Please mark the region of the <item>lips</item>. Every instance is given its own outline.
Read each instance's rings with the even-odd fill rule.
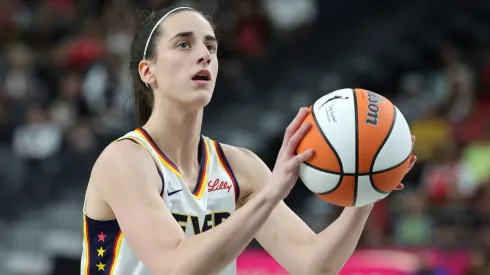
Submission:
[[[211,79],[211,75],[209,71],[207,70],[201,70],[195,74],[192,78],[192,80],[197,81],[210,81]]]

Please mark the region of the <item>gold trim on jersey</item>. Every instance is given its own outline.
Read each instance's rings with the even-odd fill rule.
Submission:
[[[129,139],[133,140],[142,146],[147,149],[152,149],[158,156],[158,163],[160,163],[169,170],[177,176],[182,180],[185,180],[178,168],[164,153],[157,145],[151,137],[145,130],[141,128],[137,128],[132,132],[139,137],[138,138],[128,135],[122,137],[117,140]],[[202,135],[200,141],[202,145],[201,149],[202,151],[202,155],[199,174],[194,190],[191,192],[196,199],[201,199],[206,190],[207,175],[207,171],[209,167],[211,156],[210,146],[206,140],[208,140]],[[139,138],[145,140],[147,144],[144,144]]]
[[[91,247],[90,246],[88,232],[88,227],[87,218],[84,214],[83,216],[83,241],[85,245],[85,256],[84,275],[88,275],[90,266],[89,267],[90,261],[90,251]]]

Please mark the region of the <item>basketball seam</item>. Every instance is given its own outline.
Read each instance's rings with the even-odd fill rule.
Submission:
[[[366,173],[343,173],[335,171],[327,170],[324,169],[305,162],[304,164],[308,166],[313,169],[326,173],[342,176],[366,176],[375,175],[390,171],[397,168],[405,163],[405,162],[411,155],[407,156],[403,161],[396,165],[389,168],[374,172]]]
[[[322,195],[323,195],[331,193],[337,190],[340,186],[343,180],[343,166],[340,157],[328,139],[325,135],[317,120],[315,113],[315,104],[312,105],[311,111],[312,117],[315,124],[314,126],[318,129],[321,135],[334,154],[339,164],[340,172],[342,174],[338,174],[340,175],[339,180],[335,187],[330,190],[326,192],[320,193],[316,193]],[[306,162],[303,163],[309,166],[310,166],[310,164]]]
[[[373,176],[379,174],[386,172],[388,172],[399,167],[405,163],[411,156],[411,154],[409,154],[403,161],[396,165],[387,169],[382,170],[372,173],[369,174],[370,181],[372,186],[374,190],[382,194],[388,194],[391,192],[386,192],[381,190],[374,185]]]
[[[397,117],[396,114],[396,108],[394,104],[393,107],[393,113],[394,113],[390,128],[383,141],[374,155],[373,160],[371,163],[371,167],[369,170],[369,182],[371,183],[371,187],[378,192],[382,194],[389,194],[389,192],[386,192],[378,188],[374,183],[373,175],[374,163],[375,163],[378,156],[381,151],[390,137],[391,133],[395,127],[395,122]],[[386,171],[380,171],[376,172],[379,173],[386,172],[395,168],[403,164],[407,159],[406,157],[400,164],[390,168]],[[410,157],[410,155],[407,156]]]
[[[388,168],[374,172],[367,173],[370,174],[375,175],[386,172],[390,171],[396,168],[397,168],[405,163],[405,161],[411,157],[411,153],[405,158],[404,159],[404,160],[398,164],[389,168]]]
[[[354,132],[355,140],[355,173],[356,175],[354,181],[353,199],[352,206],[355,206],[357,201],[358,191],[358,183],[359,161],[358,163],[359,155],[359,139],[358,132],[359,134],[358,115],[358,110],[357,97],[356,90],[352,89],[353,96],[354,102],[355,127],[355,134]]]

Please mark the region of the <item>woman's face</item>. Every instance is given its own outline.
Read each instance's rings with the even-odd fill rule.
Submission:
[[[168,16],[160,25],[160,33],[156,51],[156,58],[149,62],[144,67],[145,61],[140,64],[140,74],[145,81],[153,86],[156,102],[161,98],[183,104],[185,106],[202,108],[208,104],[211,99],[214,89],[218,72],[217,43],[212,26],[202,15],[194,11],[182,11]]]

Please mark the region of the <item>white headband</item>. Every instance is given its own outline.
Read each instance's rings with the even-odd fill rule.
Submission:
[[[178,7],[171,10],[162,17],[155,25],[150,33],[144,48],[143,60],[147,59],[146,58],[146,55],[147,49],[149,45],[151,38],[154,32],[162,21],[171,14],[175,12],[176,11],[184,9],[193,10],[195,10],[189,7]]]

